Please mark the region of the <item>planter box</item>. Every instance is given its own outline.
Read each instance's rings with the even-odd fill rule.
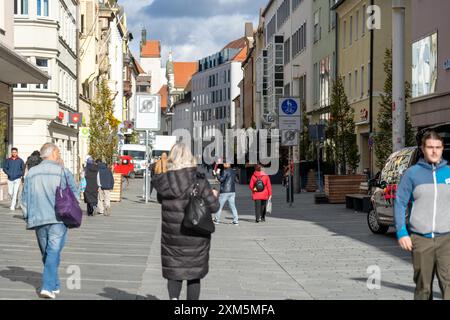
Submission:
[[[367,175],[325,175],[325,193],[328,199],[329,203],[342,204],[346,203],[346,194],[355,194],[359,193],[360,187],[361,182],[367,182]]]
[[[5,201],[9,198],[8,197],[7,177],[3,170],[0,170],[0,201]]]
[[[122,175],[119,173],[114,173],[114,187],[112,191],[111,189],[111,202],[121,202],[122,192]]]

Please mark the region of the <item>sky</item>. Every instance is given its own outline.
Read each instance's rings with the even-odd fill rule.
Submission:
[[[244,36],[244,22],[253,22],[256,29],[259,17],[259,10],[267,5],[268,0],[119,0],[119,5],[124,6],[127,17],[128,28],[135,38],[130,45],[131,50],[135,57],[139,59],[139,47],[141,39],[141,31],[144,26],[147,30],[147,39],[154,40],[161,40],[163,64],[166,60],[171,49],[175,61],[196,61],[219,51],[229,42]]]

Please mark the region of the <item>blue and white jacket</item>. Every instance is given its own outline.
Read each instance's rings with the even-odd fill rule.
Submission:
[[[397,189],[394,208],[395,212],[394,216],[398,239],[409,235],[406,227],[405,218],[409,202],[412,201],[412,210],[410,215],[409,228],[411,232],[430,238],[450,233],[450,169],[445,159],[436,165],[428,163],[424,159],[420,159],[418,163],[407,170],[401,179]]]

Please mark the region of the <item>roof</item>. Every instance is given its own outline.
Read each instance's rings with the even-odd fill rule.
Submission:
[[[193,74],[197,72],[198,70],[198,62],[173,62],[174,74],[175,78],[175,82],[174,84],[176,88],[186,88],[186,87],[191,79]]]
[[[246,60],[247,55],[248,51],[247,47],[244,47],[239,53],[235,55],[235,57],[231,60],[233,61],[242,62]]]
[[[134,59],[135,64],[137,69],[139,73],[139,75],[144,74],[146,73],[142,67],[137,59]]]
[[[346,0],[335,0],[336,2],[331,8],[331,10],[335,10],[339,8],[338,7],[342,5],[345,1]]]
[[[240,49],[246,47],[246,39],[247,38],[243,37],[241,38],[240,38],[231,42],[225,46],[222,50],[229,48],[230,49]]]
[[[264,18],[266,14],[269,9],[272,5],[275,0],[270,0],[266,7],[264,9],[262,13],[262,15]]]
[[[144,44],[141,48],[141,52],[140,56],[144,58],[160,58],[161,56],[161,48],[160,41],[158,40],[147,40],[145,46]]]
[[[44,72],[36,66],[27,61],[24,57],[17,53],[14,49],[7,46],[0,42],[0,81],[10,85],[20,83],[43,84],[47,83],[51,77],[45,72]]]
[[[158,92],[159,95],[160,93],[161,99],[161,108],[163,109],[167,108],[168,104],[168,87],[167,85],[163,85]]]

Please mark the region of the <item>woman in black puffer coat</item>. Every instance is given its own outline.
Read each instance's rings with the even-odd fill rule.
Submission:
[[[98,186],[97,182],[98,168],[97,164],[90,159],[87,163],[85,170],[86,188],[84,194],[84,200],[87,205],[87,212],[88,216],[93,216],[96,210],[98,203]]]
[[[196,162],[189,149],[183,144],[176,144],[172,149],[167,164],[167,168],[161,167],[162,172],[156,171],[153,180],[154,186],[158,193],[158,200],[162,205],[161,257],[162,261],[162,273],[164,278],[168,280],[169,299],[179,299],[183,279],[188,281],[187,296],[188,301],[199,299],[200,291],[200,280],[207,275],[209,268],[209,253],[211,236],[202,236],[185,229],[182,224],[186,207],[189,202],[189,193],[195,181],[198,181],[200,193],[212,215],[219,207],[217,191],[212,189],[205,176],[197,172]]]

